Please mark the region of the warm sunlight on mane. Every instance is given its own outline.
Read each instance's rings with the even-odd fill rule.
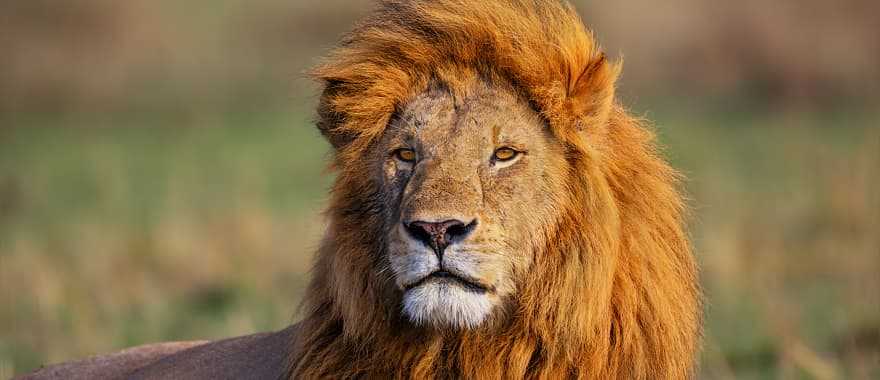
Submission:
[[[379,10],[356,28],[314,73],[325,85],[319,110],[319,127],[336,149],[334,166],[338,173],[329,210],[330,228],[320,251],[304,309],[305,316],[291,361],[293,378],[342,378],[361,375],[384,377],[538,378],[687,378],[693,375],[701,325],[701,309],[696,268],[682,224],[684,206],[676,187],[678,176],[657,154],[651,131],[614,101],[614,85],[620,66],[608,62],[572,7],[553,0],[500,0],[478,1],[442,0],[438,1],[382,1]],[[399,297],[381,270],[387,264],[382,260],[388,196],[369,174],[377,142],[400,109],[436,81],[449,86],[452,93],[465,93],[475,78],[508,85],[538,113],[565,149],[564,190],[555,195],[555,224],[545,228],[546,242],[537,252],[528,278],[518,282],[508,320],[493,331],[425,331],[400,318]]]

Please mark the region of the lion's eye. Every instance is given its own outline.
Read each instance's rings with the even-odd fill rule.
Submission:
[[[401,161],[410,163],[415,161],[416,157],[415,151],[411,149],[403,148],[404,149],[399,149],[394,152],[394,156]]]
[[[513,149],[504,147],[505,148],[500,148],[495,151],[493,155],[494,160],[503,162],[505,161],[509,161],[517,157],[517,155],[520,153]]]

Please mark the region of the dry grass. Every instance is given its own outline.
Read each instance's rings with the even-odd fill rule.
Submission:
[[[323,227],[320,211],[329,175],[322,171],[325,145],[302,117],[281,113],[268,116],[231,117],[216,128],[82,128],[65,130],[36,128],[39,123],[6,130],[0,135],[0,352],[4,377],[48,363],[160,340],[212,338],[278,328],[294,320],[295,306],[308,276],[309,258]],[[880,290],[880,236],[880,135],[875,114],[839,119],[822,115],[748,116],[705,114],[695,116],[690,112],[654,115],[671,159],[690,176],[688,188],[695,209],[692,226],[708,298],[706,344],[703,360],[704,378],[873,378],[880,372],[880,307],[875,299]],[[845,120],[852,125],[832,129]]]
[[[865,119],[789,116],[729,121],[716,120],[714,128],[685,128],[668,132],[673,154],[689,172],[695,210],[692,230],[702,262],[704,283],[708,295],[706,347],[703,370],[707,378],[874,378],[880,371],[880,309],[875,297],[880,288],[880,235],[880,136],[875,115]],[[863,128],[836,127],[845,120]]]
[[[280,327],[292,320],[310,263],[309,258],[323,226],[319,211],[327,178],[321,178],[323,145],[309,129],[296,130],[278,125],[289,122],[288,118],[254,130],[231,128],[185,129],[78,129],[74,132],[23,128],[4,131],[0,158],[0,331],[0,363],[16,372],[47,363],[153,341],[223,336]]]

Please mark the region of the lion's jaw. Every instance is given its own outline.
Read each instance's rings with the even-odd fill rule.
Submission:
[[[503,304],[514,295],[518,283],[531,266],[536,248],[542,245],[544,222],[553,219],[554,209],[550,194],[559,194],[562,181],[551,173],[553,167],[564,164],[562,150],[543,122],[526,103],[504,88],[475,80],[469,84],[463,96],[446,86],[433,86],[405,105],[399,116],[392,122],[378,147],[384,191],[393,204],[388,213],[387,249],[389,266],[402,296],[400,301],[402,313],[415,325],[459,329],[474,329],[502,316]],[[426,231],[444,222],[454,223],[459,232],[432,234]],[[516,148],[517,154],[512,159],[500,160],[495,152],[504,147]],[[415,158],[408,160],[399,158],[400,147],[413,150]],[[437,247],[432,237],[451,240],[445,247]]]

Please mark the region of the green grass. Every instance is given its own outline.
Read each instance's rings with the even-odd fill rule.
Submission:
[[[0,379],[42,365],[154,341],[215,338],[279,328],[295,319],[296,306],[307,281],[311,255],[325,223],[320,214],[331,179],[326,164],[328,147],[301,112],[252,112],[207,118],[142,116],[20,117],[0,131]],[[876,274],[880,257],[880,137],[877,114],[787,114],[777,116],[716,112],[699,114],[669,111],[652,114],[668,158],[688,176],[687,189],[694,210],[691,227],[707,296],[706,343],[702,368],[703,378],[870,378],[878,375],[880,338],[880,280]]]
[[[323,223],[319,215],[330,180],[324,164],[328,147],[305,121],[287,113],[267,115],[234,115],[209,126],[181,128],[175,121],[125,119],[128,124],[109,127],[72,120],[63,128],[53,128],[35,120],[0,132],[0,276],[2,303],[0,311],[0,364],[17,372],[50,362],[152,341],[221,337],[229,334],[276,328],[292,320],[311,254]]]

